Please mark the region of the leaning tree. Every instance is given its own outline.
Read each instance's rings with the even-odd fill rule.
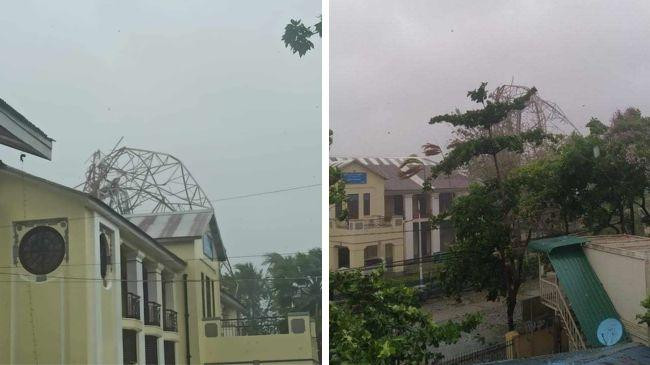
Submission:
[[[555,137],[539,125],[526,129],[510,128],[507,133],[503,133],[504,123],[526,109],[538,92],[534,86],[515,98],[497,99],[494,94],[489,95],[483,82],[478,89],[468,92],[467,96],[482,107],[478,109],[431,117],[430,124],[448,123],[465,133],[465,138],[453,142],[449,147],[449,151],[438,164],[432,167],[428,179],[433,179],[442,174],[449,174],[460,169],[465,169],[478,159],[490,164],[495,176],[486,176],[481,183],[472,185],[467,195],[458,197],[450,210],[431,219],[432,227],[436,227],[444,220],[450,220],[455,230],[456,242],[450,249],[451,255],[441,271],[441,281],[448,294],[459,295],[463,289],[469,287],[481,291],[486,291],[488,301],[505,297],[509,329],[515,328],[513,318],[517,294],[526,274],[525,249],[533,234],[528,216],[523,216],[518,208],[519,187],[517,179],[511,179],[500,158],[506,153],[521,157],[540,147],[547,141],[555,141]]]

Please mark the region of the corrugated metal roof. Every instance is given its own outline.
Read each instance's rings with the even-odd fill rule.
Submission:
[[[584,243],[588,242],[588,238],[570,235],[566,235],[557,237],[534,240],[529,243],[528,248],[531,251],[549,253],[556,248],[574,245],[581,245]]]
[[[202,237],[209,229],[209,222],[213,215],[212,210],[208,209],[207,210],[193,211],[171,212],[147,214],[143,214],[125,215],[129,220],[152,237],[157,239],[164,238],[193,237]]]
[[[330,165],[341,168],[353,163],[357,163],[367,169],[386,179],[385,186],[385,191],[416,191],[418,192],[422,190],[425,176],[424,171],[409,178],[404,178],[399,175],[401,171],[400,166],[406,159],[411,157],[396,158],[380,157],[330,157]],[[433,189],[464,189],[469,187],[469,180],[466,176],[456,173],[449,176],[440,176],[432,182]],[[437,163],[431,159],[422,157],[416,157],[426,166],[432,166]]]
[[[610,299],[583,252],[582,247],[576,244],[552,248],[549,254],[549,258],[555,271],[562,290],[566,295],[587,343],[591,347],[598,347],[602,346],[597,337],[597,328],[602,321],[608,318],[620,319]]]
[[[555,271],[561,287],[567,298],[579,324],[582,332],[589,346],[596,347],[602,346],[598,340],[596,332],[599,324],[607,318],[613,318],[620,319],[609,297],[583,252],[582,245],[591,240],[590,238],[567,235],[563,236],[531,241],[528,246],[529,250],[547,254]]]
[[[22,122],[32,130],[44,138],[50,141],[55,141],[48,136],[44,132],[31,122],[19,112],[10,105],[0,98],[0,108],[3,108],[13,115],[13,117],[17,119]]]
[[[140,214],[126,215],[125,217],[148,235],[156,239],[181,238],[198,238],[203,236],[207,232],[211,232],[214,242],[218,259],[221,261],[227,260],[227,255],[213,211],[210,209],[203,210]]]

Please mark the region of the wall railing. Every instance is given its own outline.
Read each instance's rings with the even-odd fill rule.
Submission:
[[[164,313],[163,322],[163,329],[166,331],[170,331],[177,332],[177,312],[173,310],[169,309],[165,309]]]
[[[222,336],[236,336],[267,335],[280,334],[288,334],[287,317],[262,317],[264,318],[238,319],[225,319],[221,320]]]
[[[145,325],[151,325],[160,326],[161,305],[155,302],[149,301],[145,303]]]
[[[123,296],[122,306],[123,316],[124,318],[140,319],[140,296],[130,292],[125,292]]]

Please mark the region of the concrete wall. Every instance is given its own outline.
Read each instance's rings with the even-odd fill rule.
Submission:
[[[648,339],[648,327],[637,323],[636,315],[646,312],[640,303],[647,296],[650,271],[647,268],[648,264],[647,260],[639,258],[603,251],[588,245],[584,249],[585,254],[592,267],[612,301],[626,329],[635,341],[647,343]]]
[[[554,337],[552,329],[545,329],[525,334],[520,334],[514,330],[505,334],[506,341],[510,341],[511,347],[507,349],[507,355],[508,359],[525,358],[550,354],[554,353]]]
[[[0,174],[0,238],[0,266],[6,267],[0,275],[0,305],[4,309],[0,314],[0,328],[5,329],[0,336],[0,348],[8,350],[0,352],[0,363],[120,363],[122,359],[122,317],[120,274],[120,245],[122,238],[119,230],[108,218],[86,207],[86,198],[45,183],[20,177],[2,170]],[[60,233],[68,243],[67,254],[60,266],[40,279],[25,270],[20,261],[14,262],[14,247],[29,230],[40,225],[52,227]],[[111,254],[106,279],[101,279],[99,244],[100,228],[109,234],[109,243]],[[98,342],[106,345],[97,346]]]
[[[250,336],[239,336],[225,337],[221,336],[207,337],[205,331],[200,334],[202,352],[201,357],[201,362],[207,364],[299,364],[310,365],[318,363],[317,354],[314,347],[316,334],[314,321],[310,321],[309,315],[289,315],[289,324],[292,319],[304,321],[304,331],[300,333],[295,332],[293,327],[289,326],[289,334]],[[207,321],[203,324],[213,323],[218,326],[218,322]]]

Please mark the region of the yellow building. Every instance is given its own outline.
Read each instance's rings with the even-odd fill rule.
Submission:
[[[307,314],[299,313],[266,324],[266,335],[252,335],[241,316],[244,309],[234,297],[221,290],[220,264],[226,257],[213,212],[209,210],[175,213],[123,216],[92,196],[25,173],[0,163],[0,246],[4,254],[0,256],[0,329],[0,363],[85,364],[89,363],[220,364],[314,364],[318,362],[314,321]]]
[[[330,224],[329,231],[330,269],[370,267],[384,263],[389,271],[403,271],[404,263],[439,252],[444,252],[453,241],[454,234],[451,226],[445,225],[435,230],[430,230],[428,220],[432,214],[440,214],[450,207],[454,196],[465,193],[468,187],[468,179],[459,173],[446,177],[441,177],[432,182],[433,192],[423,193],[424,171],[408,178],[402,178],[400,166],[405,159],[399,158],[368,157],[362,158],[330,157],[330,166],[338,167],[342,172],[346,185],[348,220],[340,222],[335,218],[340,207],[330,207]],[[420,158],[427,170],[433,163],[430,159]]]

